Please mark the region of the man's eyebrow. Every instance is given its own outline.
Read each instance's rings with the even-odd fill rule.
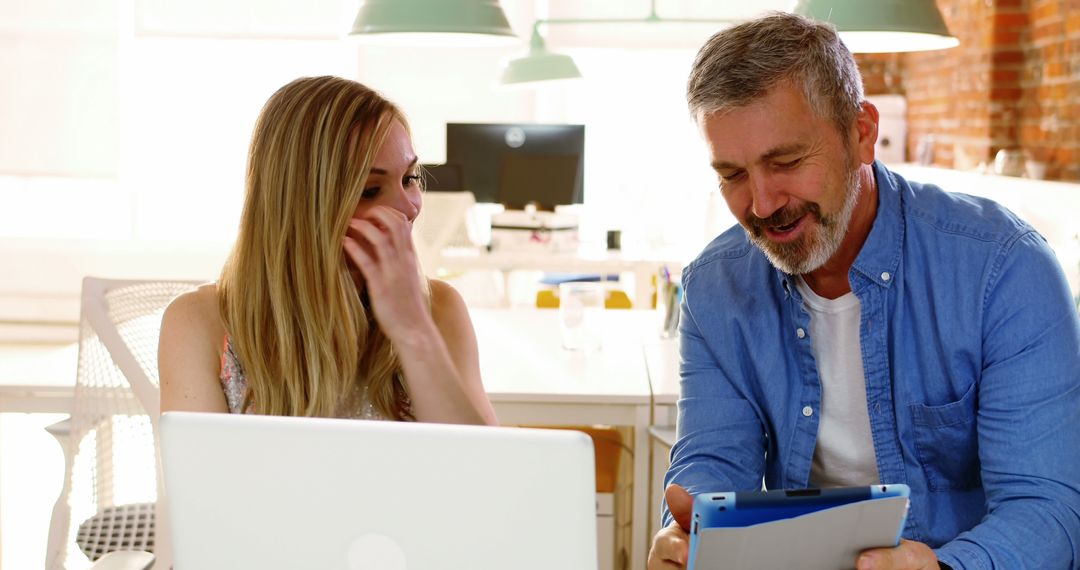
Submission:
[[[383,175],[387,175],[389,173],[384,169],[374,167],[369,169],[369,174]],[[410,162],[407,169],[411,169],[417,165],[418,161],[418,157],[414,156]]]
[[[796,142],[772,148],[760,157],[759,161],[767,161],[782,156],[804,152],[808,146],[804,143]]]
[[[782,156],[804,152],[808,147],[805,143],[795,142],[774,147],[768,150],[757,159],[757,162],[765,162],[776,158]],[[743,168],[742,166],[721,160],[711,162],[712,168],[717,171],[722,170]]]

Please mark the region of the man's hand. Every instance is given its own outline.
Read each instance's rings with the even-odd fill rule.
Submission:
[[[648,570],[675,570],[685,568],[688,561],[689,539],[688,533],[691,519],[693,500],[687,491],[677,484],[671,483],[665,491],[665,500],[674,519],[673,523],[658,532],[654,538],[653,544],[648,557]]]
[[[863,551],[858,557],[856,566],[857,570],[939,570],[939,565],[935,553],[925,544],[918,542],[902,540],[899,546],[892,548],[880,548]]]

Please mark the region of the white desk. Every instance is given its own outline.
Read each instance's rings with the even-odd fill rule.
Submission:
[[[0,413],[71,413],[72,408],[75,377],[77,366],[77,344],[63,345],[12,345],[0,346]]]
[[[602,348],[597,351],[570,351],[562,348],[556,310],[472,309],[471,314],[479,343],[482,375],[486,390],[502,423],[544,425],[579,425],[604,424],[633,427],[634,437],[631,547],[629,568],[644,568],[650,539],[648,532],[649,429],[652,403],[642,350],[642,344],[657,337],[657,316],[651,311],[605,310]]]
[[[659,530],[660,501],[663,497],[663,479],[669,464],[668,455],[675,440],[675,427],[677,416],[676,404],[679,397],[679,341],[676,337],[655,342],[647,343],[644,347],[644,354],[653,402],[653,425],[650,429],[650,466],[648,503],[650,507],[647,529],[647,534],[652,535]]]
[[[679,370],[680,358],[678,337],[670,338],[645,344],[644,351],[645,362],[654,404],[654,424],[660,426],[674,426],[676,419],[676,404],[680,394],[680,383]]]
[[[470,312],[478,338],[482,378],[501,422],[511,424],[556,425],[580,425],[603,424],[632,427],[634,431],[633,451],[632,531],[630,568],[644,568],[650,538],[648,532],[649,431],[653,404],[642,346],[657,339],[657,316],[653,311],[605,310],[603,345],[599,351],[571,351],[562,349],[557,310],[474,309]],[[76,360],[75,346],[61,347],[0,349],[0,412],[35,412],[70,413],[72,409]]]

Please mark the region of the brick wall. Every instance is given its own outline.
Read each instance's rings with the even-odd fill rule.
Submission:
[[[1017,143],[1033,157],[1048,164],[1048,178],[1074,180],[1080,179],[1080,0],[1027,0],[1027,14],[1029,21],[1028,33],[1021,46],[1024,51],[1025,62],[1019,82],[1022,93],[1020,100]]]
[[[1080,0],[937,0],[950,31],[960,39],[960,47],[930,52],[857,56],[863,73],[867,94],[898,93],[906,95],[908,106],[908,158],[913,161],[922,145],[933,145],[933,164],[965,170],[992,163],[998,149],[1022,149],[1030,158],[1047,163],[1047,179],[1080,180]]]
[[[865,94],[882,94],[904,94],[901,54],[856,54],[855,57],[863,77]]]

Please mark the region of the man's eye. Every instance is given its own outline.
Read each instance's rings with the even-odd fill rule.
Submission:
[[[776,166],[780,168],[792,168],[796,166],[801,162],[801,158],[800,158],[789,161],[776,163]]]
[[[371,188],[364,189],[361,195],[361,199],[365,199],[368,200],[373,199],[378,196],[378,195],[381,190],[380,186]]]
[[[733,182],[737,181],[743,177],[745,171],[739,171],[726,174],[721,173],[720,176],[722,182]]]

